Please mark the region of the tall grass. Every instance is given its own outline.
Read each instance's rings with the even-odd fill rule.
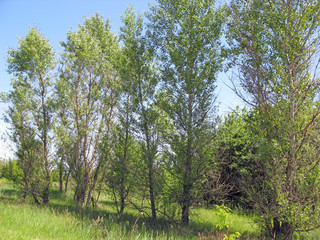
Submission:
[[[195,208],[191,217],[191,224],[187,227],[161,219],[156,223],[152,223],[148,217],[132,208],[128,207],[126,212],[122,216],[118,216],[112,202],[105,195],[99,209],[81,210],[76,210],[71,196],[60,192],[56,189],[51,192],[51,200],[49,205],[45,206],[38,206],[33,204],[31,199],[25,203],[22,202],[22,193],[10,183],[3,181],[0,185],[0,239],[101,239],[118,240],[155,239],[159,240],[206,239],[225,239],[232,234],[239,233],[241,239],[264,239],[264,235],[261,232],[258,225],[253,221],[257,216],[242,213],[241,211],[233,211],[226,213],[219,211],[219,208]],[[317,230],[314,232],[302,235],[296,235],[295,239],[319,239]]]

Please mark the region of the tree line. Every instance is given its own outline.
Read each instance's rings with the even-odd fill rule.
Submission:
[[[145,17],[128,8],[122,18],[123,23],[118,37],[110,31],[110,23],[99,14],[86,18],[76,31],[68,31],[66,42],[61,42],[62,52],[57,56],[48,40],[34,27],[19,41],[16,49],[10,49],[7,56],[8,72],[12,75],[11,92],[2,94],[2,100],[10,103],[5,119],[10,125],[10,138],[15,144],[16,160],[2,165],[2,174],[16,182],[24,193],[24,200],[29,195],[38,203],[46,204],[50,201],[49,191],[55,175],[61,190],[67,191],[69,183],[73,184],[75,206],[79,208],[97,207],[102,190],[112,196],[119,214],[123,213],[126,205],[131,204],[139,210],[149,209],[150,218],[155,222],[159,216],[171,218],[180,217],[182,223],[188,224],[191,210],[194,205],[230,202],[252,209],[261,216],[262,225],[274,239],[292,239],[294,231],[308,231],[319,227],[320,197],[319,100],[319,39],[320,1],[308,0],[255,0],[251,1],[235,0],[219,6],[212,0],[158,0],[156,5],[151,7]],[[223,118],[216,115],[215,86],[218,73],[224,70],[232,72],[233,89],[243,101],[249,105],[249,109],[236,109]]]

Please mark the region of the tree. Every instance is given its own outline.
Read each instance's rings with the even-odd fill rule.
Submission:
[[[153,108],[152,104],[154,103],[155,91],[158,82],[155,73],[154,54],[147,42],[143,34],[143,19],[141,15],[136,15],[133,8],[128,8],[125,13],[125,15],[122,19],[125,25],[121,29],[120,39],[124,45],[122,49],[122,59],[120,73],[122,81],[128,85],[128,93],[131,99],[131,103],[133,104],[136,118],[135,131],[140,141],[142,152],[142,157],[147,167],[147,172],[146,170],[148,185],[149,197],[151,205],[152,219],[155,221],[157,217],[156,210],[155,175],[155,163],[158,150],[159,140],[156,123],[157,115]]]
[[[39,192],[31,186],[36,186],[33,181],[33,176],[37,176],[34,171],[35,171],[38,165],[38,161],[36,145],[35,134],[32,128],[32,119],[29,111],[30,101],[31,98],[29,88],[22,82],[20,76],[20,80],[12,79],[11,83],[13,90],[2,99],[8,101],[12,104],[6,114],[5,121],[11,125],[11,131],[9,137],[15,144],[16,150],[17,161],[12,163],[7,174],[7,177],[20,186],[24,193],[24,200],[26,200],[27,194],[31,193],[37,203],[39,203],[37,193]],[[17,177],[11,170],[11,166],[16,166],[17,168],[22,170],[22,174],[18,174]],[[42,179],[35,178],[36,182],[42,182]]]
[[[76,183],[75,192],[75,200],[76,206],[84,207],[85,203],[88,208],[92,200],[92,195],[95,188],[100,170],[104,163],[104,159],[100,157],[99,147],[103,136],[108,133],[110,123],[113,119],[114,107],[117,100],[117,81],[118,77],[113,67],[113,58],[117,56],[118,43],[113,35],[110,31],[110,26],[109,22],[105,22],[99,14],[86,19],[84,23],[79,25],[77,32],[68,32],[67,41],[62,43],[63,48],[62,65],[60,77],[56,85],[56,93],[58,97],[64,100],[65,108],[65,113],[61,113],[62,130],[59,132],[64,134],[61,140],[70,149],[74,149],[68,160],[68,164],[71,168],[72,175]]]
[[[161,75],[163,84],[161,107],[172,120],[175,130],[174,134],[163,134],[166,143],[168,160],[167,164],[168,170],[178,181],[177,200],[181,207],[182,213],[181,222],[188,225],[190,208],[195,200],[198,185],[201,181],[206,164],[210,157],[208,153],[213,134],[212,130],[214,122],[213,114],[214,110],[213,104],[214,100],[214,83],[222,61],[220,47],[220,42],[222,23],[222,11],[216,9],[214,0],[195,0],[191,1],[183,0],[178,1],[168,0],[158,0],[159,5],[152,8],[149,17],[151,30],[150,34],[157,51],[161,66]]]
[[[319,80],[319,59],[317,54],[319,50],[319,39],[320,1],[311,1],[307,0],[265,1],[255,0],[253,1],[232,1],[229,7],[230,17],[228,34],[229,42],[237,56],[232,60],[239,72],[238,78],[243,91],[237,89],[238,94],[257,111],[255,124],[251,124],[253,130],[259,137],[257,143],[259,147],[259,153],[255,162],[257,177],[248,184],[252,186],[248,191],[255,203],[255,207],[262,215],[264,219],[264,225],[274,239],[278,238],[291,239],[294,231],[307,231],[319,226],[319,133],[318,135],[320,110],[317,98],[320,89]]]
[[[23,178],[24,174],[17,160],[11,159],[7,160],[9,161],[1,161],[0,169],[1,177],[2,178],[4,178],[17,184],[21,184],[23,190],[25,189],[23,184],[24,184]]]
[[[255,135],[251,130],[251,126],[257,118],[253,117],[257,114],[254,109],[249,111],[245,108],[241,109],[238,107],[223,118],[221,118],[218,125],[213,149],[214,159],[212,168],[207,172],[208,180],[204,183],[207,190],[206,195],[206,200],[215,202],[219,201],[226,202],[230,201],[234,204],[236,204],[246,208],[252,208],[253,202],[248,198],[246,189],[248,184],[248,177],[251,177],[254,170],[255,156],[257,153],[257,147],[256,143],[259,136]]]
[[[16,153],[19,159],[26,178],[31,177],[34,179],[31,190],[26,182],[26,187],[32,194],[37,203],[40,196],[44,204],[49,202],[50,175],[52,159],[51,146],[52,114],[53,111],[51,90],[53,85],[52,74],[55,64],[54,60],[55,55],[47,39],[35,28],[31,28],[25,38],[19,39],[18,48],[9,50],[8,55],[8,72],[14,75],[15,79],[12,80],[13,90],[7,96],[7,101],[13,104],[9,109],[7,120],[11,123],[13,132],[11,136],[16,145],[17,149]],[[27,166],[25,161],[29,161]]]
[[[115,135],[113,138],[114,144],[113,148],[114,152],[114,156],[112,160],[110,160],[111,164],[109,178],[109,185],[111,189],[113,194],[116,207],[119,214],[123,214],[124,209],[130,195],[139,182],[137,179],[140,172],[141,166],[141,153],[140,148],[137,141],[132,134],[130,128],[127,127],[128,122],[122,125],[122,121],[115,131]]]

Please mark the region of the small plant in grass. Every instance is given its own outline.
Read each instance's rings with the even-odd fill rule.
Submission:
[[[230,225],[229,218],[229,214],[231,210],[229,207],[222,205],[220,206],[216,206],[216,214],[219,219],[220,219],[220,223],[219,223],[215,226],[220,230],[224,230],[229,228],[229,223]]]
[[[224,236],[223,240],[236,240],[240,238],[241,234],[238,232],[234,233],[229,235],[229,236],[226,234],[224,234]]]
[[[224,235],[223,240],[235,240],[240,238],[241,234],[238,232],[230,234],[229,235],[229,230],[230,222],[229,217],[231,210],[229,207],[223,205],[219,206],[216,206],[216,214],[219,219],[220,219],[220,223],[219,223],[215,226],[220,230],[218,231],[225,230],[228,232],[225,234]]]

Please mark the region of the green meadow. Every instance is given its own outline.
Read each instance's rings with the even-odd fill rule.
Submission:
[[[157,223],[151,223],[147,213],[141,214],[129,205],[123,216],[118,216],[113,202],[105,195],[98,209],[76,210],[70,193],[60,193],[56,187],[51,192],[51,200],[49,204],[45,206],[38,206],[33,203],[31,198],[22,203],[22,193],[11,183],[2,178],[0,186],[0,239],[93,239],[112,239],[116,240],[127,239],[199,239],[269,239],[259,227],[257,223],[258,217],[249,213],[245,213],[239,210],[227,210],[223,207],[217,207],[203,208],[205,207],[194,208],[191,217],[191,222],[189,226],[185,227],[174,221],[168,221],[160,219]],[[314,232],[295,235],[295,239],[319,239],[319,230]]]

